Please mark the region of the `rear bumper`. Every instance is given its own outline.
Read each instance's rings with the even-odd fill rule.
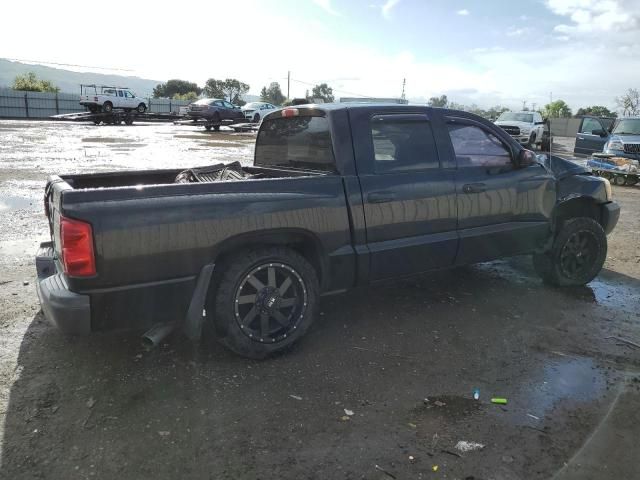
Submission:
[[[37,291],[43,313],[46,319],[65,333],[75,335],[85,335],[91,331],[91,317],[90,296],[73,293],[69,290],[63,274],[57,273],[51,241],[41,244],[36,256],[36,266],[38,275],[37,286]]]
[[[620,212],[620,206],[615,202],[611,202],[603,205],[602,214],[602,224],[606,234],[608,234],[614,229],[617,224],[619,218]]]

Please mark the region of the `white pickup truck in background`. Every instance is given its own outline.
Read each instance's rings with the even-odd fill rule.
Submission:
[[[532,149],[535,145],[539,147],[542,145],[544,128],[544,121],[540,112],[525,111],[520,112],[503,112],[494,123],[499,126],[521,144]]]
[[[127,87],[115,87],[99,85],[81,85],[81,91],[80,104],[87,107],[92,113],[101,112],[110,112],[114,109],[122,109],[126,111],[136,110],[139,113],[144,113],[147,109],[145,99],[137,97]]]

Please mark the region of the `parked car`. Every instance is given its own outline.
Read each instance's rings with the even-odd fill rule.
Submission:
[[[224,165],[188,170],[153,170],[50,176],[45,187],[45,208],[52,238],[41,246],[36,258],[38,292],[44,315],[66,333],[85,333],[124,328],[146,328],[149,341],[157,342],[175,328],[197,339],[205,324],[211,335],[236,353],[258,359],[291,345],[307,331],[316,314],[320,295],[423,272],[521,254],[532,254],[536,271],[547,282],[561,286],[582,285],[592,280],[601,269],[607,252],[607,235],[617,223],[620,207],[612,200],[610,183],[577,164],[552,156],[536,156],[491,122],[470,113],[419,106],[352,104],[344,103],[285,108],[267,115],[259,128],[252,166]]]
[[[263,119],[265,115],[280,108],[270,103],[264,102],[250,102],[241,108],[242,111],[247,119],[254,123],[259,123]]]
[[[103,112],[109,113],[114,109],[122,109],[126,111],[135,110],[140,113],[146,112],[147,106],[145,99],[139,98],[130,90],[126,88],[95,85],[81,85],[81,93],[80,104],[87,107],[92,113]]]
[[[225,120],[232,120],[237,121],[245,118],[239,107],[232,104],[226,100],[206,98],[197,101],[189,105],[187,112],[187,116],[194,120],[203,119],[210,121],[215,124],[219,124]],[[219,130],[219,125],[213,127]]]
[[[532,148],[536,146],[540,147],[542,143],[544,131],[544,120],[539,112],[524,111],[520,112],[503,112],[494,123],[501,127],[517,141],[522,145]]]
[[[627,117],[618,119],[590,117],[583,117],[575,141],[574,153],[581,155],[589,155],[600,152],[640,161],[640,117]]]

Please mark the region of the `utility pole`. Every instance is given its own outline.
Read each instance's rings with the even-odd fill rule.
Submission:
[[[404,100],[405,100],[405,92],[406,78],[403,78],[402,90],[401,99]]]
[[[550,103],[553,103],[552,96],[552,92],[550,92]]]
[[[535,113],[536,109],[536,105],[537,105],[536,103],[532,103],[532,111],[534,111]]]
[[[526,100],[523,100],[522,105],[522,111],[525,111],[526,105]]]
[[[290,99],[290,71],[288,71],[287,82],[287,99]]]

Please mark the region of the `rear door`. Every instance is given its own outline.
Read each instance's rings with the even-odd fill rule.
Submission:
[[[370,252],[370,280],[374,281],[453,265],[457,247],[455,189],[453,165],[441,163],[438,152],[441,146],[435,136],[433,122],[437,121],[427,109],[417,110],[412,113],[390,113],[388,109],[378,111],[366,109],[355,109],[350,111],[356,161],[363,199],[366,228],[367,245]]]
[[[580,154],[589,155],[595,152],[602,152],[605,144],[608,139],[608,135],[602,136],[599,134],[593,134],[594,131],[607,131],[606,129],[597,118],[589,117],[584,117],[580,125],[576,138],[574,153]]]
[[[458,229],[460,241],[456,264],[468,264],[532,251],[541,245],[548,237],[551,213],[555,202],[555,179],[539,164],[517,169],[514,156],[518,152],[500,138],[487,126],[470,119],[449,117],[447,125],[457,166],[455,181],[457,196]]]

